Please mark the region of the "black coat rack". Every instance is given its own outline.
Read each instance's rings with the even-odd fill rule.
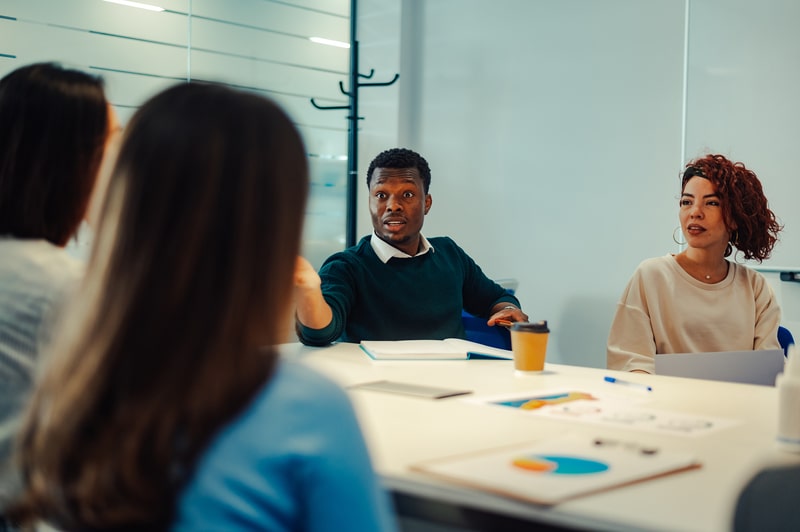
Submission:
[[[370,69],[370,73],[366,75],[359,73],[358,41],[356,37],[357,0],[351,0],[350,27],[350,54],[349,91],[345,90],[343,82],[339,82],[340,91],[349,98],[349,105],[337,106],[325,106],[317,104],[312,97],[310,103],[316,108],[322,110],[349,110],[348,119],[348,156],[346,218],[346,246],[350,247],[356,243],[356,217],[357,187],[358,121],[364,118],[358,116],[358,97],[359,89],[363,87],[389,86],[395,83],[399,78],[399,74],[396,73],[393,79],[387,82],[377,82],[361,83],[359,79],[371,79],[374,74],[374,69]]]

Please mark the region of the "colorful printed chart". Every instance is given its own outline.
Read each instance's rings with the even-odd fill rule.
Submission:
[[[577,497],[699,467],[694,457],[687,453],[670,451],[641,445],[634,441],[618,441],[566,434],[562,436],[529,444],[446,458],[414,465],[411,469],[454,483],[542,505],[551,505]]]
[[[548,406],[558,405],[575,401],[592,401],[597,399],[590,394],[582,392],[562,392],[553,394],[537,395],[533,397],[527,397],[497,402],[498,405],[519,408],[523,410],[533,410]]]
[[[640,401],[607,394],[602,391],[569,390],[557,389],[531,393],[486,397],[474,397],[462,400],[492,407],[512,408],[517,410],[523,415],[529,415],[638,430],[666,434],[690,437],[696,437],[733,426],[741,422],[734,419],[696,416],[682,413],[666,411],[639,406]]]

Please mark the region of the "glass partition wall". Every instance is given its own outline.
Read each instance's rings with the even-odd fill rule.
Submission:
[[[285,108],[303,135],[310,163],[312,186],[306,217],[303,253],[317,268],[329,254],[344,248],[346,225],[347,123],[343,113],[326,113],[313,108],[309,99],[328,105],[348,105],[347,97],[339,91],[338,82],[347,79],[349,68],[349,50],[344,45],[349,43],[350,0],[145,0],[134,2],[117,0],[0,0],[0,77],[25,64],[43,61],[58,61],[70,67],[101,75],[106,81],[107,94],[123,124],[148,97],[173,84],[193,80],[217,81],[271,97]],[[310,38],[329,39],[334,44],[319,44]]]

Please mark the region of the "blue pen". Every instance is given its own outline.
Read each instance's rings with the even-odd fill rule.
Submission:
[[[624,385],[628,386],[633,387],[647,391],[652,391],[652,387],[648,385],[638,383],[619,379],[609,376],[605,376],[604,379],[607,382],[611,383]]]

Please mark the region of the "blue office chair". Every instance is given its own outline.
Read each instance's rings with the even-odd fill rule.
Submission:
[[[794,344],[793,336],[789,330],[783,326],[779,326],[777,336],[780,344],[784,351],[785,356],[788,355],[788,351],[789,345]]]
[[[510,333],[507,328],[499,325],[491,327],[486,324],[486,319],[475,316],[463,310],[462,311],[462,321],[465,331],[467,340],[502,349],[511,350],[511,344]],[[518,287],[518,280],[510,278],[508,279],[498,279],[495,281],[508,291],[507,292],[513,295]]]
[[[497,325],[491,327],[486,324],[486,319],[474,316],[462,310],[462,321],[466,334],[466,339],[475,342],[485,345],[502,349],[511,350],[511,345],[510,334],[509,330],[505,327]]]

